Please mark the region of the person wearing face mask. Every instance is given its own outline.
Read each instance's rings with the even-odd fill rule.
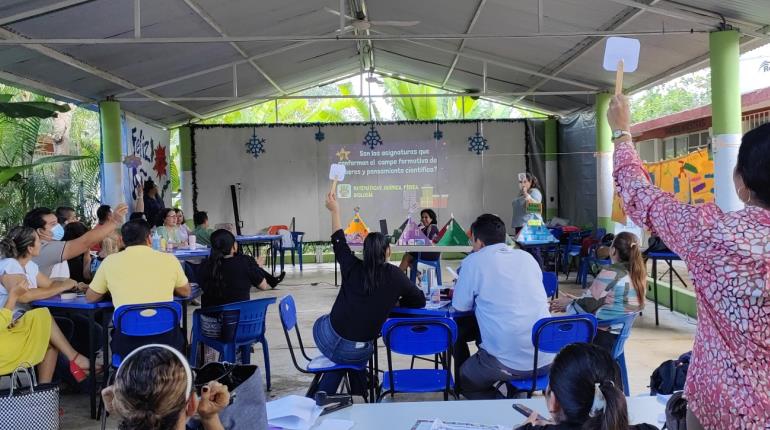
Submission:
[[[62,241],[64,234],[64,228],[59,224],[55,213],[48,208],[40,207],[33,209],[26,214],[23,221],[25,227],[33,228],[40,235],[41,245],[40,254],[32,260],[39,266],[40,272],[47,276],[50,276],[54,265],[81,255],[93,246],[103,240],[119,227],[127,211],[127,205],[119,204],[113,212],[113,216],[105,223],[97,226],[78,238],[70,241]]]

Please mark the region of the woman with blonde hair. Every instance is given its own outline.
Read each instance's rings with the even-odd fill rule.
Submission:
[[[193,390],[193,379],[192,372],[185,358],[177,350],[165,345],[151,344],[136,349],[125,357],[117,371],[114,384],[101,391],[106,410],[119,418],[119,430],[184,430],[187,419],[197,413],[205,430],[217,430],[224,429],[218,414],[229,404],[230,396],[227,387],[215,381],[210,382],[202,387],[200,400]]]

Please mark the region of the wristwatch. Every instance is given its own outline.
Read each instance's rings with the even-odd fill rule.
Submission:
[[[612,136],[612,140],[616,140],[624,136],[632,137],[631,133],[629,131],[625,130],[613,130]]]

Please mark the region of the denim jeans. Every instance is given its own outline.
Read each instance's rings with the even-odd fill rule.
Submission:
[[[340,364],[350,364],[354,365],[365,364],[373,354],[373,342],[358,342],[347,340],[338,335],[332,328],[329,315],[323,315],[314,323],[313,334],[316,345],[323,355],[335,363]],[[324,391],[331,395],[336,392],[344,375],[348,374],[354,392],[365,390],[367,378],[366,371],[335,371],[324,374],[316,391]],[[308,393],[312,397],[316,393]]]
[[[345,339],[338,335],[331,326],[329,314],[321,316],[314,324],[313,329],[313,334],[316,345],[323,355],[335,363],[340,364],[350,364],[354,365],[366,363],[373,354],[373,341],[358,342]]]

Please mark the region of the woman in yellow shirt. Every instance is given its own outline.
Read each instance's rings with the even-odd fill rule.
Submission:
[[[53,319],[48,309],[42,308],[29,310],[19,317],[20,312],[14,313],[18,299],[29,292],[30,281],[26,272],[37,272],[37,265],[30,259],[39,253],[40,247],[39,237],[33,229],[24,227],[12,228],[5,239],[0,240],[0,255],[7,258],[0,260],[0,322],[0,363],[0,375],[13,372],[18,366],[26,363],[37,366],[37,376],[40,383],[51,382],[59,352],[63,353],[70,362],[69,369],[73,376],[78,382],[82,382],[87,376],[85,372],[89,367],[88,359],[78,354],[69,343]],[[21,273],[9,274],[5,268],[13,264],[26,269]]]

